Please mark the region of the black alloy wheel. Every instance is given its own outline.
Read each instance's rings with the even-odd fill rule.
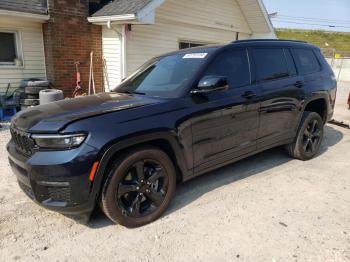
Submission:
[[[316,120],[318,119],[314,119],[308,123],[307,127],[304,132],[303,143],[303,149],[305,153],[312,154],[316,151],[321,140],[322,131],[321,130],[320,123]]]
[[[121,207],[125,216],[138,218],[146,216],[155,211],[163,202],[168,189],[168,176],[163,166],[158,162],[154,160],[147,160],[139,161],[132,165],[118,185],[117,196],[119,209]]]
[[[162,215],[169,205],[174,194],[176,186],[176,173],[173,163],[166,153],[159,149],[152,147],[143,147],[121,155],[118,159],[115,160],[102,189],[101,204],[102,209],[107,216],[114,222],[130,228],[142,226],[154,221]]]
[[[305,161],[313,158],[318,153],[322,143],[324,134],[324,127],[325,125],[323,120],[319,114],[315,112],[305,112],[301,121],[295,141],[291,144],[287,145],[287,150],[290,156],[297,159]]]

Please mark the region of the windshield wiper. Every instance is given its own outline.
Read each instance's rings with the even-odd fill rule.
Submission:
[[[131,92],[132,94],[145,95],[146,95],[146,93],[134,91],[135,92]]]
[[[146,93],[139,92],[135,91],[123,91],[120,93],[131,94],[146,95]]]

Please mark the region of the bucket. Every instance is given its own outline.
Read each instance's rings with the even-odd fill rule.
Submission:
[[[40,101],[40,105],[46,104],[57,101],[65,99],[62,91],[61,90],[53,89],[47,89],[45,90],[40,91],[39,95]]]

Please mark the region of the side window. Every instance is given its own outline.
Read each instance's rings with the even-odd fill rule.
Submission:
[[[317,72],[321,70],[321,67],[314,53],[311,49],[292,49],[293,56],[294,56],[299,73],[303,75]]]
[[[20,57],[19,56],[17,48],[17,33],[15,32],[1,32],[0,30],[0,65],[13,65],[16,58]]]
[[[190,48],[204,46],[210,44],[208,43],[193,42],[185,41],[180,41],[179,44],[179,48],[180,50]]]
[[[288,66],[289,72],[292,76],[293,76],[297,75],[297,71],[296,68],[295,63],[291,54],[291,51],[289,49],[285,49],[285,54]]]
[[[285,54],[283,48],[257,48],[252,50],[253,55],[255,63],[256,71],[257,81],[264,81],[277,79],[282,78],[289,76],[288,67]]]
[[[251,81],[250,78],[250,71],[247,53],[246,49],[241,49],[237,50],[233,50],[225,51],[219,55],[209,67],[204,75],[213,75],[224,76],[228,78],[229,84],[231,88],[240,87],[244,86],[249,85]]]

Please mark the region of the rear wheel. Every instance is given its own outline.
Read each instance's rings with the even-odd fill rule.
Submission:
[[[294,143],[287,145],[287,149],[289,154],[293,157],[297,159],[304,160],[304,161],[312,159],[318,152],[322,143],[323,139],[324,131],[324,123],[320,115],[314,112],[305,112],[301,122],[301,125]]]
[[[115,161],[106,181],[103,188],[101,205],[105,214],[114,222],[130,228],[142,226],[154,221],[162,215],[169,205],[174,194],[176,186],[176,175],[174,166],[167,154],[157,148],[147,147],[132,151]]]

